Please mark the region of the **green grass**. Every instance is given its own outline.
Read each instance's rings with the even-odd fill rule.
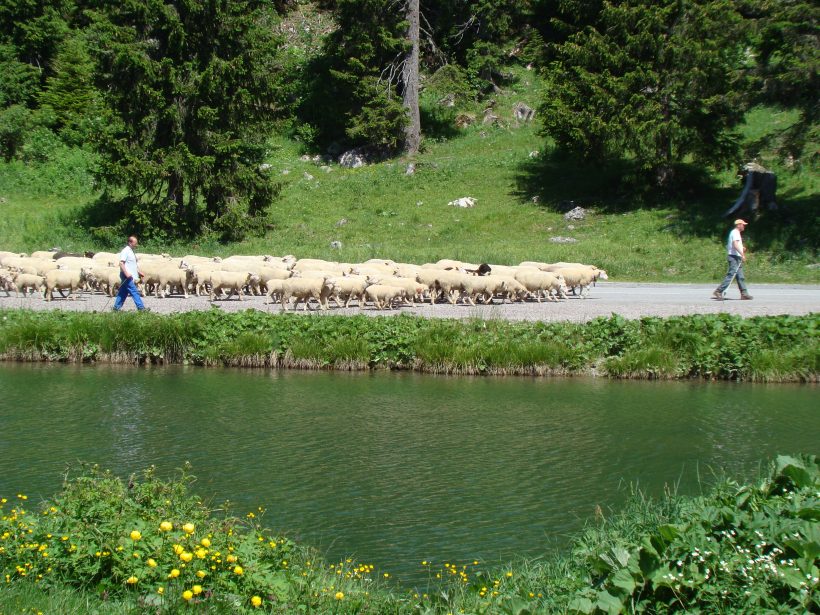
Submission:
[[[287,254],[352,262],[378,257],[420,263],[446,258],[513,265],[524,260],[591,262],[605,268],[613,280],[716,282],[725,274],[723,243],[730,226],[720,216],[740,193],[741,187],[732,170],[695,180],[689,193],[674,198],[630,191],[613,171],[582,167],[555,155],[538,133],[538,122],[518,127],[511,116],[512,105],[520,100],[536,107],[543,94],[538,77],[521,69],[516,82],[496,97],[496,112],[503,118],[501,126],[483,126],[478,105],[465,109],[478,117],[478,123],[461,130],[449,129],[456,111],[436,107],[431,93],[424,104],[435,123],[430,126],[413,176],[405,175],[406,160],[396,159],[358,169],[344,169],[333,163],[327,173],[319,163],[301,160],[301,144],[278,136],[272,140],[268,159],[283,187],[281,197],[272,207],[268,234],[226,246],[212,237],[169,244],[143,243],[144,250],[225,255],[233,253]],[[820,283],[820,270],[806,267],[817,261],[820,181],[815,157],[816,139],[806,146],[806,157],[787,169],[777,150],[777,135],[794,122],[794,115],[761,108],[750,112],[743,134],[748,149],[779,174],[779,201],[785,210],[750,225],[746,234],[752,255],[746,269],[750,282],[787,282]],[[67,250],[118,249],[118,240],[106,227],[93,232],[83,226],[83,208],[90,207],[97,195],[87,172],[94,158],[76,150],[61,149],[53,162],[29,166],[18,161],[0,164],[0,249],[28,251],[57,245]],[[569,200],[590,209],[590,214],[584,221],[568,222],[554,205]],[[453,208],[447,202],[465,196],[476,197],[477,205],[471,209]],[[548,240],[555,236],[573,237],[577,244],[557,244]],[[333,241],[341,241],[342,249],[330,248]]]
[[[0,310],[0,359],[46,361],[142,363],[187,363],[203,365],[346,370],[395,369],[432,373],[545,375],[592,374],[620,378],[687,378],[816,382],[820,373],[820,354],[816,343],[820,315],[742,318],[725,314],[627,320],[619,316],[595,319],[587,324],[430,319],[408,316],[386,317],[346,316],[307,317],[293,314],[273,314],[252,310],[232,314],[213,310],[164,316],[132,312],[123,314],[50,311]]]

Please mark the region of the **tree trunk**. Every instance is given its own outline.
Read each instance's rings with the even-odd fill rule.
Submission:
[[[410,47],[406,56],[402,73],[403,87],[403,104],[409,117],[409,122],[405,130],[405,153],[411,157],[419,151],[421,131],[419,105],[419,48],[420,26],[420,13],[419,0],[407,0],[407,16],[408,26],[407,37]]]

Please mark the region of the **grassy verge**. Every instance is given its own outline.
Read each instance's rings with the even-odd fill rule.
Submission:
[[[24,493],[0,504],[0,570],[4,582],[0,598],[1,612],[187,613],[191,611],[213,613],[269,612],[274,613],[540,613],[707,612],[711,613],[816,612],[820,606],[818,590],[818,538],[820,462],[815,456],[779,457],[766,477],[749,485],[722,478],[705,496],[683,497],[670,494],[658,501],[635,495],[623,511],[608,518],[601,514],[574,541],[570,551],[484,570],[478,561],[467,565],[422,563],[431,570],[427,588],[405,589],[388,584],[371,566],[349,560],[329,564],[311,549],[266,531],[256,511],[239,518],[211,510],[188,490],[190,477],[184,473],[169,482],[158,479],[151,470],[124,480],[91,468],[67,479],[62,492],[44,503],[39,512],[29,511]]]
[[[586,324],[427,319],[409,316],[388,317],[342,316],[304,317],[297,315],[270,314],[253,310],[229,314],[216,310],[169,315],[0,310],[0,358],[8,360],[139,363],[187,363],[201,365],[357,370],[378,369],[402,369],[445,374],[515,374],[519,375],[594,374],[620,378],[687,378],[817,382],[820,371],[820,347],[816,344],[820,315],[742,318],[725,314],[627,320],[618,316],[599,318]]]

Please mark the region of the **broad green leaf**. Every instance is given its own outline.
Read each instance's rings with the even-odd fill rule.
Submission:
[[[620,589],[627,595],[631,595],[636,586],[635,580],[629,570],[624,568],[617,571],[610,579],[612,585]]]
[[[569,603],[568,608],[569,612],[576,613],[590,614],[593,612],[594,608],[592,601],[588,598],[584,597],[576,597]]]
[[[623,604],[621,600],[605,591],[602,591],[597,594],[597,601],[595,606],[599,609],[611,615],[617,615],[623,611]]]

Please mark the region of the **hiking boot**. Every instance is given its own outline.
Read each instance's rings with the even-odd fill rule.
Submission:
[[[140,312],[150,312],[152,311],[151,308],[145,307],[138,310]]]
[[[753,298],[752,296],[746,293],[742,293],[740,299],[743,300],[752,300]]]
[[[716,289],[712,294],[712,298],[717,299],[715,300],[723,301],[724,299],[723,293],[718,289]]]

